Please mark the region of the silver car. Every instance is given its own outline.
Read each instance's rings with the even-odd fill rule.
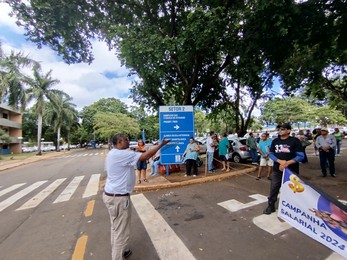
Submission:
[[[195,141],[199,146],[200,148],[200,152],[198,153],[202,154],[206,154],[207,149],[206,142],[205,140],[205,142]]]
[[[229,154],[229,160],[233,161],[237,163],[241,162],[242,160],[246,160],[251,158],[251,156],[249,150],[249,149],[246,144],[246,139],[244,138],[237,139],[235,138],[231,138],[233,139],[229,139],[230,147],[231,145],[232,149],[229,149],[228,156]]]

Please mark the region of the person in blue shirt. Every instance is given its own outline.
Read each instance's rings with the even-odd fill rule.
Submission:
[[[186,172],[185,177],[190,175],[191,174],[191,170],[193,167],[193,177],[196,177],[197,175],[197,160],[200,149],[199,145],[196,143],[193,137],[191,137],[188,144],[186,149],[183,155],[183,158],[186,164]]]
[[[227,133],[223,134],[223,138],[222,139],[219,143],[219,157],[223,164],[223,166],[222,170],[230,171],[229,164],[228,160],[227,160],[226,156],[228,152],[229,146],[229,140],[227,138]]]
[[[256,179],[256,180],[260,180],[261,178],[262,172],[265,167],[267,168],[267,179],[270,180],[271,180],[272,168],[274,163],[272,159],[271,160],[269,156],[270,154],[270,149],[272,142],[272,140],[267,138],[267,134],[265,133],[264,132],[261,136],[261,140],[259,141],[258,148],[258,152],[259,152],[261,156],[260,161],[260,165],[258,171],[258,175]]]
[[[274,161],[273,172],[271,183],[270,192],[268,199],[268,207],[262,212],[265,214],[270,214],[276,211],[275,206],[281,185],[283,172],[285,168],[289,169],[295,174],[299,175],[299,164],[304,158],[304,152],[303,147],[299,139],[294,137],[290,136],[291,129],[291,125],[287,123],[283,123],[285,124],[280,124],[276,127],[279,131],[279,137],[274,139],[271,145],[269,157]]]

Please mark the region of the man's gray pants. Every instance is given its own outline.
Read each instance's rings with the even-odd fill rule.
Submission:
[[[130,196],[111,197],[103,194],[103,200],[108,210],[110,216],[111,226],[111,238],[112,256],[112,260],[122,260],[124,259],[123,255],[126,248],[128,244],[130,233],[130,221],[132,208],[131,203]]]

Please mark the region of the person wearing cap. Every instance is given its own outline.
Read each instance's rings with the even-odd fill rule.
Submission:
[[[291,125],[287,123],[283,123],[285,124],[280,124],[276,127],[279,131],[279,137],[274,139],[271,144],[269,158],[274,161],[272,179],[271,181],[270,192],[268,199],[268,207],[262,212],[268,215],[276,211],[275,206],[281,185],[282,181],[283,170],[286,168],[290,169],[294,174],[299,174],[299,164],[304,158],[304,152],[303,148],[299,139],[294,137],[290,136],[291,129]]]
[[[108,152],[106,159],[106,182],[103,195],[103,200],[109,213],[111,225],[111,238],[112,260],[122,260],[131,254],[131,250],[126,248],[129,240],[130,232],[130,222],[132,209],[130,195],[134,188],[136,178],[134,166],[140,161],[146,161],[156,154],[158,150],[171,141],[165,139],[158,145],[149,150],[142,153],[129,150],[129,138],[123,134],[117,134],[112,137],[113,149]]]
[[[320,161],[320,165],[323,177],[327,177],[327,160],[329,164],[329,172],[332,177],[336,177],[335,172],[335,163],[334,165],[335,158],[336,140],[334,136],[329,134],[329,132],[327,128],[322,126],[321,131],[321,135],[317,137],[316,142],[316,147],[318,148]]]

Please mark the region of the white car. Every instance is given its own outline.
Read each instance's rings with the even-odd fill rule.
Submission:
[[[134,150],[137,145],[138,147],[138,142],[136,141],[132,140],[130,141],[129,142],[129,148],[132,150]]]

